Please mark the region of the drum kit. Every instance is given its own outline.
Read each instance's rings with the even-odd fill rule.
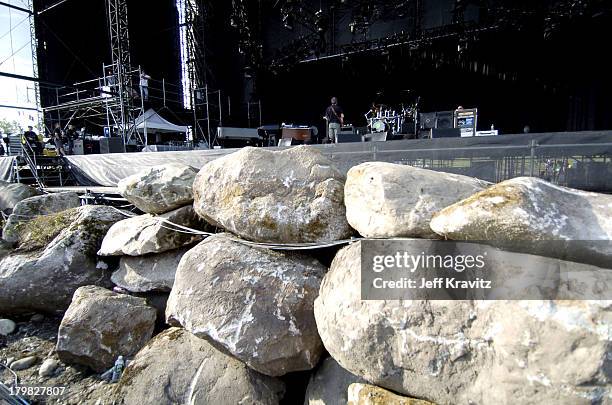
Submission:
[[[386,133],[390,135],[403,134],[415,134],[418,115],[418,110],[419,98],[413,104],[407,105],[403,104],[396,108],[383,104],[377,104],[373,103],[371,108],[365,115],[368,125],[369,130],[373,133]]]

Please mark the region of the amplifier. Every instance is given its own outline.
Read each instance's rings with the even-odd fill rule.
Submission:
[[[337,143],[345,143],[358,142],[362,142],[362,136],[358,134],[354,134],[353,132],[345,131],[337,133]]]
[[[293,127],[283,127],[281,130],[282,138],[287,139],[293,139],[297,141],[311,141],[311,127],[302,127],[304,128],[297,127],[291,128]]]
[[[257,129],[247,128],[223,127],[217,127],[217,138],[220,139],[248,140],[255,139],[259,139],[260,137]]]
[[[387,140],[387,133],[385,132],[380,132],[378,133],[373,133],[367,134],[365,135],[365,139],[366,141],[377,142],[382,142]]]
[[[431,129],[436,127],[436,114],[435,112],[433,113],[420,113],[420,129]]]
[[[73,154],[76,155],[83,155],[85,154],[84,145],[84,141],[81,139],[76,139],[75,141],[74,139],[73,150]]]
[[[109,138],[100,138],[99,142],[100,144],[100,154],[117,153],[124,153],[124,148],[123,139],[119,137],[111,137]]]
[[[444,111],[440,112],[436,112],[436,124],[435,128],[442,129],[447,129],[454,128],[454,112],[452,111]]]
[[[460,138],[461,136],[461,130],[458,128],[435,128],[431,130],[431,138]]]

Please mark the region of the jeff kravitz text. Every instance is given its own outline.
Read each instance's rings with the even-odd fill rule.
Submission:
[[[454,255],[450,254],[444,255],[436,255],[421,253],[416,255],[408,252],[397,252],[393,255],[377,255],[372,257],[372,271],[382,276],[372,278],[372,287],[378,289],[492,289],[491,281],[480,277],[469,279],[457,278],[453,274],[463,273],[467,270],[477,271],[486,268],[486,252],[481,255]],[[431,277],[434,271],[439,273],[441,271],[448,271],[448,276]],[[389,275],[407,274],[406,273],[416,276],[419,272],[418,277],[394,277]],[[430,276],[426,278],[425,271]]]

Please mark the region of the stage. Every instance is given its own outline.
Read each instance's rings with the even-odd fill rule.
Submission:
[[[450,138],[312,145],[326,155],[345,173],[353,166],[369,161],[384,161],[467,175],[492,182],[497,182],[520,176],[538,176],[558,184],[581,189],[612,193],[612,131],[552,133],[505,135],[486,137]],[[134,153],[70,156],[66,157],[71,171],[81,186],[115,187],[118,181],[137,172],[143,168],[174,162],[189,165],[199,169],[208,162],[236,151],[236,149],[217,149],[174,152]],[[274,147],[268,149],[279,150],[284,148]]]

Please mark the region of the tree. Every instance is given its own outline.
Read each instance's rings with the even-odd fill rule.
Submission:
[[[0,128],[1,132],[5,135],[18,133],[21,132],[20,126],[18,122],[16,121],[8,121],[10,120],[4,118],[0,118]]]

